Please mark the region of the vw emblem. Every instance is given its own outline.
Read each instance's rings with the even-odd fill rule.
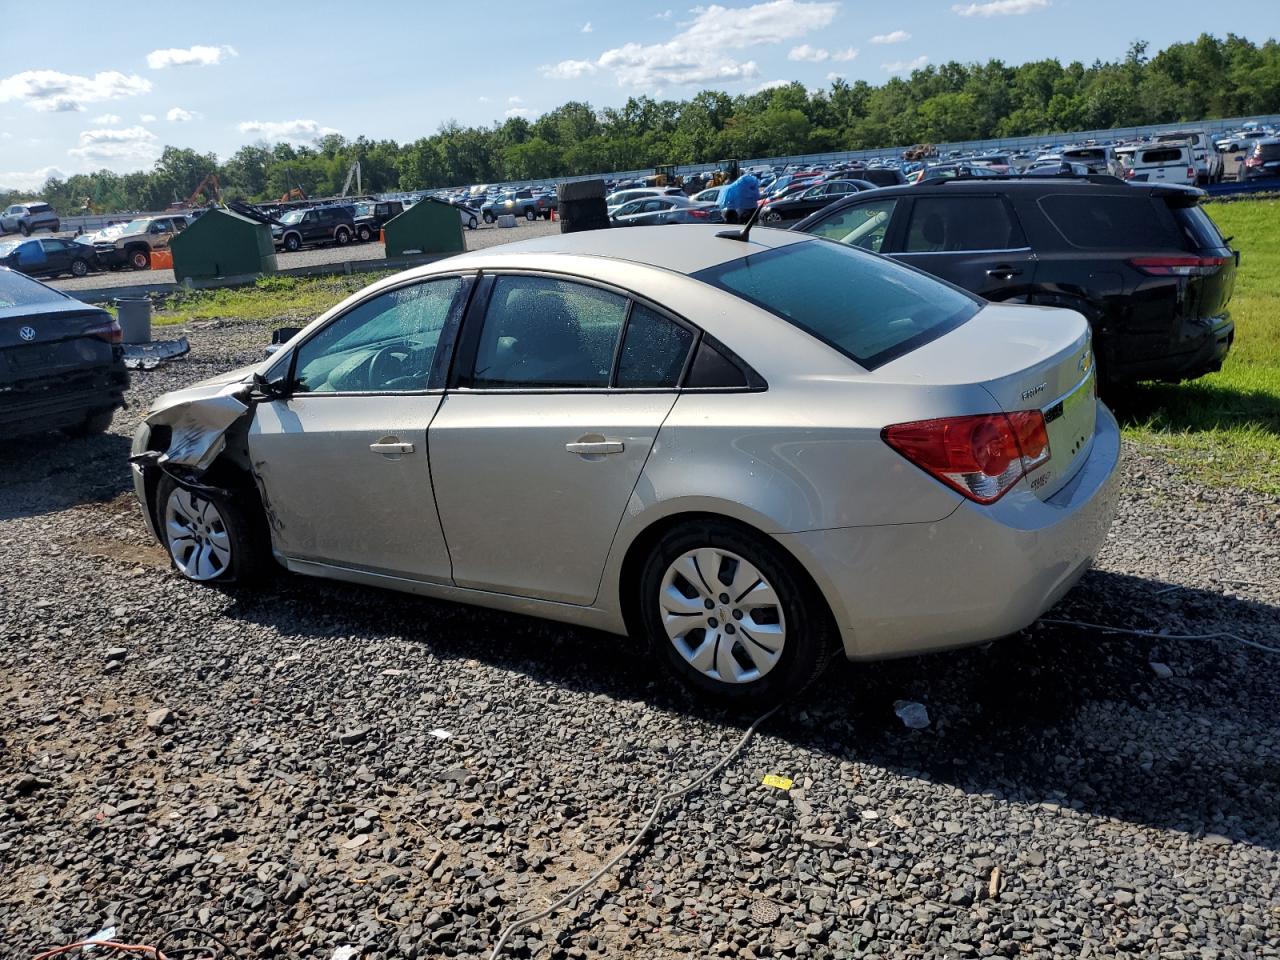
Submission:
[[[28,342],[34,340],[36,336],[36,330],[30,326],[23,326],[19,331],[19,335],[21,339]]]

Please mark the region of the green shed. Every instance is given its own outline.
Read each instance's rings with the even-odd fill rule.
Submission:
[[[220,277],[277,272],[277,262],[270,226],[229,210],[213,209],[201,215],[186,229],[172,239],[170,246],[176,280],[181,283],[186,277],[199,278]]]
[[[434,198],[425,198],[386,223],[383,228],[387,257],[419,254],[464,252],[466,248],[462,231],[462,223],[458,208]]]

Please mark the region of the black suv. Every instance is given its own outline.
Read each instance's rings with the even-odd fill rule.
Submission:
[[[357,204],[355,208],[355,228],[358,239],[364,243],[377,239],[384,224],[402,213],[405,208],[400,200],[388,200],[386,201],[374,201]]]
[[[332,243],[345,246],[356,236],[355,211],[352,205],[335,205],[294,210],[282,214],[272,230],[275,246],[291,252],[299,250],[305,245]]]
[[[1220,369],[1235,334],[1228,310],[1239,258],[1199,205],[1206,193],[1195,188],[1156,184],[1128,184],[1108,175],[1078,177],[950,179],[860,193],[835,203],[791,228],[887,255],[991,300],[1070,308],[1083,314],[1092,325],[1100,376],[1113,384],[1151,379],[1181,381]]]

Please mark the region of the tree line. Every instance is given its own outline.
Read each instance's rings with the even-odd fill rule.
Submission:
[[[573,100],[531,121],[518,116],[488,127],[466,127],[450,120],[434,134],[406,143],[329,135],[310,146],[252,144],[225,159],[169,145],[150,171],[122,174],[105,171],[49,180],[37,194],[65,215],[80,209],[85,199],[98,211],[155,210],[186,197],[209,172],[219,174],[224,199],[272,199],[300,187],[309,197],[338,194],[352,164],[359,160],[365,192],[387,192],[648,168],[653,166],[884,147],[919,142],[951,142],[1280,112],[1280,45],[1272,38],[1260,44],[1228,33],[1225,40],[1204,33],[1193,42],[1174,44],[1150,57],[1146,42],[1134,42],[1120,61],[1063,64],[1052,58],[1011,66],[999,61],[934,64],[878,85],[837,79],[827,89],[809,90],[799,82],[735,96],[709,89],[683,101],[632,97],[622,107],[597,109]],[[28,192],[0,192],[0,206],[31,197]]]

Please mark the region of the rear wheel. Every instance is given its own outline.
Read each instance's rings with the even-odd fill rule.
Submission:
[[[114,416],[114,408],[89,414],[81,423],[69,428],[63,431],[72,436],[87,436],[105,433],[109,428]]]
[[[535,208],[530,207],[526,210],[525,217],[528,222],[535,222],[538,218],[538,214]]]
[[[161,479],[157,489],[157,519],[162,541],[178,574],[194,582],[220,584],[247,583],[260,580],[270,572],[272,560],[259,519],[234,492],[223,493],[185,487],[166,474]]]
[[[478,228],[477,218],[474,216],[469,217],[467,224],[468,229],[474,230]]]
[[[22,236],[26,237],[30,235],[31,231],[30,227],[24,222],[20,222],[18,226],[19,226],[19,231]]]
[[[830,614],[823,598],[791,557],[766,537],[726,522],[707,520],[672,529],[659,540],[648,557],[640,579],[640,617],[649,639],[669,673],[694,691],[725,701],[765,705],[799,692],[815,680],[825,667],[836,644]]]
[[[334,237],[338,245],[342,246],[348,244],[351,238],[351,232],[345,227],[338,227],[335,232]]]
[[[83,259],[76,259],[71,262],[69,269],[72,276],[77,277],[84,277],[89,271],[88,262]]]

